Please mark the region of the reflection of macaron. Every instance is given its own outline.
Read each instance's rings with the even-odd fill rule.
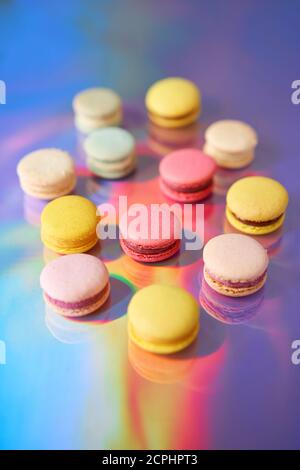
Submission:
[[[124,270],[124,275],[134,284],[139,288],[147,286],[154,283],[161,284],[176,285],[180,284],[180,270],[174,268],[174,264],[173,260],[170,260],[170,266],[166,263],[158,266],[154,264],[148,263],[147,264],[138,262],[128,256],[121,257],[122,267]]]
[[[146,95],[146,106],[150,120],[159,126],[170,128],[184,127],[196,121],[200,113],[201,99],[199,90],[193,82],[179,77],[174,77],[161,80],[153,84],[149,89]]]
[[[277,230],[283,223],[288,202],[288,194],[286,190],[280,183],[273,179],[260,176],[251,176],[239,180],[232,185],[228,191],[227,196],[226,216],[231,225],[240,231],[248,234],[257,235],[263,235]]]
[[[161,155],[165,155],[170,152],[178,149],[197,146],[198,135],[199,129],[199,123],[194,123],[190,125],[183,128],[164,128],[156,125],[149,120],[148,129],[148,144],[151,149],[155,152]]]
[[[26,194],[24,194],[23,202],[24,212],[24,216],[27,222],[33,225],[40,225],[40,222],[41,214],[45,206],[47,205],[48,201],[35,198]]]
[[[68,194],[74,189],[76,182],[75,170],[72,158],[67,152],[53,148],[41,149],[30,153],[22,158],[18,164],[17,171],[23,191],[29,195],[39,199],[46,199],[48,200]]]
[[[234,297],[240,297],[251,294],[259,290],[265,283],[267,277],[268,257],[267,253],[260,243],[252,238],[242,234],[224,234],[213,238],[206,244],[203,251],[204,271],[204,278],[210,287],[221,294]]]
[[[252,238],[256,239],[267,251],[269,255],[274,254],[279,248],[282,240],[283,230],[283,225],[277,230],[273,232],[263,235],[252,235]],[[225,216],[224,221],[223,230],[225,234],[242,233],[231,225]]]
[[[205,155],[199,150],[190,148],[175,151],[167,155],[161,162],[159,168],[161,189],[165,195],[176,201],[183,202],[193,202],[204,199],[211,194],[213,187],[213,177],[215,172],[216,166],[212,159]]]
[[[139,262],[152,263],[162,261],[171,257],[179,251],[180,247],[180,241],[179,237],[181,237],[180,222],[173,212],[164,207],[160,211],[154,214],[151,209],[151,206],[146,206],[147,210],[145,217],[141,220],[141,224],[136,225],[136,219],[131,220],[129,213],[121,218],[120,223],[120,243],[123,250],[128,256]]]
[[[131,341],[129,339],[128,344],[128,353],[129,361],[134,370],[143,378],[153,383],[166,384],[170,384],[175,383],[183,379],[188,373],[195,363],[195,357],[191,354],[190,356],[190,347],[188,350],[171,355],[160,355],[154,354],[141,348]]]
[[[204,310],[219,321],[230,324],[239,324],[248,321],[254,317],[258,312],[263,300],[263,295],[264,289],[262,289],[252,295],[244,297],[235,297],[235,298],[222,295],[217,292],[210,287],[205,280],[203,280],[200,293],[199,301]]]
[[[40,279],[41,286],[44,292],[44,299],[49,306],[58,313],[64,316],[83,316],[93,312],[99,308],[105,303],[109,296],[110,288],[108,271],[102,261],[90,255],[84,254],[76,254],[60,257],[47,264],[42,271]]]
[[[72,195],[56,199],[48,204],[44,209],[41,216],[41,237],[44,244],[50,249],[58,253],[66,254],[77,253],[81,253],[89,250],[97,243],[98,239],[96,229],[99,218],[96,213],[96,207],[92,202],[85,198],[80,196]]]
[[[95,325],[90,323],[86,321],[80,321],[80,317],[71,317],[63,316],[55,311],[47,302],[45,305],[45,323],[47,328],[54,338],[63,343],[70,344],[75,344],[84,342],[90,339],[91,335],[95,333]],[[101,328],[101,322],[98,327]]]
[[[113,90],[106,88],[90,88],[78,93],[73,100],[73,107],[75,114],[75,125],[81,132],[86,133],[92,132],[94,130],[103,127],[117,125],[122,121],[122,109],[121,98]]]
[[[95,174],[103,178],[110,179],[121,178],[129,174],[134,170],[136,165],[135,142],[133,136],[127,131],[123,129],[110,127],[111,128],[100,129],[90,134],[86,139],[84,143],[84,149],[87,155],[87,163],[90,170]]]
[[[222,120],[214,123],[208,127],[205,133],[205,144],[203,149],[205,153],[213,158],[219,166],[227,168],[241,168],[249,164],[254,159],[254,150],[257,144],[257,135],[253,128],[247,124],[240,121],[232,120]]]
[[[143,349],[156,353],[163,354],[168,354],[176,352],[183,349],[193,342],[198,333],[199,327],[199,318],[198,305],[196,301],[188,292],[181,288],[172,286],[153,284],[137,292],[133,297],[128,308],[128,330],[130,340]]]

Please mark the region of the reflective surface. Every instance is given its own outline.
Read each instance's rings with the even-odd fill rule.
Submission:
[[[0,39],[0,78],[7,82],[7,104],[0,107],[0,140],[1,216],[0,339],[6,348],[6,365],[0,364],[0,448],[81,448],[157,448],[298,448],[300,440],[300,413],[298,403],[300,368],[291,363],[291,342],[300,337],[300,320],[298,300],[299,280],[299,129],[300,108],[291,104],[291,82],[299,78],[299,6],[277,2],[199,1],[145,2],[124,0],[117,2],[70,2],[52,2],[47,6],[31,2],[8,1],[0,3],[1,24]],[[127,195],[130,202],[161,202],[165,200],[159,190],[157,172],[159,162],[165,152],[183,145],[202,145],[204,130],[209,123],[221,118],[235,118],[247,121],[257,129],[259,138],[256,161],[250,167],[237,172],[218,171],[214,196],[205,202],[205,240],[231,229],[224,220],[225,191],[235,179],[248,174],[263,174],[277,178],[287,187],[291,198],[284,230],[263,241],[271,257],[269,277],[263,293],[237,307],[206,291],[206,311],[201,307],[201,329],[198,340],[184,352],[168,357],[153,356],[128,343],[126,324],[127,305],[134,290],[155,282],[165,282],[184,287],[201,301],[202,251],[183,252],[173,259],[155,266],[136,263],[121,252],[118,241],[103,241],[94,253],[105,261],[112,277],[112,297],[102,312],[78,321],[64,319],[45,309],[39,285],[40,270],[55,254],[44,251],[39,238],[39,217],[43,204],[22,196],[15,172],[16,163],[26,153],[39,147],[52,146],[69,150],[75,158],[79,177],[76,192],[92,199],[95,203],[116,202],[119,195]],[[139,170],[124,181],[104,182],[90,176],[85,168],[81,136],[74,130],[71,106],[72,97],[80,89],[98,84],[114,88],[124,97],[126,126],[138,139]],[[203,111],[199,127],[173,133],[148,128],[143,105],[143,98],[148,85],[167,75],[183,75],[199,84],[203,94]],[[228,313],[237,308],[243,322],[225,321],[213,312]]]

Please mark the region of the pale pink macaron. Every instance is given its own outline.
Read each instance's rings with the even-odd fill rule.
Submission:
[[[168,197],[179,202],[195,202],[206,198],[211,194],[213,187],[213,179],[216,169],[216,165],[211,158],[203,154],[200,150],[192,148],[186,148],[169,153],[161,162],[159,167],[160,179],[160,184],[162,192]]]
[[[44,299],[49,306],[58,313],[64,316],[77,317],[86,315],[95,311],[103,305],[109,297],[110,291],[109,275],[107,269],[101,260],[91,255],[85,254],[72,254],[59,257],[48,263],[44,268],[41,274],[40,281],[41,286],[44,292]]]
[[[260,243],[251,237],[243,234],[223,234],[210,239],[203,249],[204,273],[204,277],[207,283],[212,289],[221,294],[232,297],[242,297],[248,295],[253,294],[262,288],[266,281],[269,259],[266,251]]]

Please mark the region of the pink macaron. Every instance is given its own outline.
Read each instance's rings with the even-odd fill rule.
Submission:
[[[159,167],[160,179],[160,186],[162,191],[167,197],[180,202],[195,202],[206,198],[211,194],[213,187],[213,177],[216,170],[216,165],[211,158],[203,154],[200,150],[192,148],[186,148],[169,153],[161,162]]]
[[[95,311],[105,303],[109,296],[110,290],[109,275],[107,269],[101,260],[91,255],[85,254],[72,254],[59,257],[48,263],[44,268],[41,274],[40,281],[41,286],[44,292],[44,299],[49,306],[58,313],[64,316],[74,317],[78,317],[86,315]]]
[[[137,261],[147,263],[153,263],[162,261],[171,257],[179,251],[180,247],[181,228],[179,220],[173,212],[164,206],[157,213],[155,208],[156,204],[145,206],[145,211],[139,217],[139,224],[131,217],[129,213],[122,217],[120,221],[120,243],[123,250],[129,257]]]

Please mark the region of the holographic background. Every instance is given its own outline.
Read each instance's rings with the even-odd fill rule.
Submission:
[[[1,0],[0,5],[0,78],[7,83],[7,104],[0,107],[0,217],[1,223],[0,242],[0,339],[6,343],[6,365],[0,365],[0,449],[147,449],[298,448],[300,441],[300,412],[298,404],[300,368],[291,363],[291,342],[300,337],[299,293],[299,180],[300,108],[291,104],[291,82],[299,78],[300,3],[292,1],[178,1],[145,0],[44,2]],[[39,284],[40,271],[51,254],[43,253],[38,226],[41,203],[23,197],[15,172],[16,163],[26,153],[40,147],[53,146],[69,150],[75,157],[80,178],[77,190],[97,203],[115,200],[119,194],[128,195],[130,202],[159,202],[164,200],[158,191],[157,168],[161,155],[148,135],[143,100],[148,86],[158,79],[172,75],[184,76],[195,81],[203,93],[203,111],[196,145],[201,145],[205,127],[216,119],[235,118],[247,121],[258,130],[259,144],[255,163],[243,172],[219,172],[216,181],[217,192],[205,205],[205,240],[228,229],[224,224],[224,200],[226,189],[234,179],[245,174],[263,174],[279,179],[290,192],[290,205],[280,244],[276,237],[267,239],[271,260],[268,283],[262,294],[242,302],[238,307],[240,317],[249,321],[234,325],[220,322],[201,309],[201,332],[195,345],[183,353],[168,357],[149,355],[128,344],[126,329],[126,309],[133,290],[153,282],[166,282],[185,287],[198,299],[201,285],[202,252],[181,253],[176,259],[158,266],[141,266],[122,254],[117,242],[104,243],[100,252],[112,276],[112,298],[103,311],[82,322],[65,320],[45,310]],[[73,126],[71,101],[77,90],[96,85],[113,87],[122,95],[125,103],[125,125],[138,139],[139,171],[125,181],[103,183],[91,178],[85,168],[80,139]],[[210,309],[224,301],[206,291]],[[173,135],[177,143],[187,136]],[[234,306],[228,301],[225,307],[230,310]]]

